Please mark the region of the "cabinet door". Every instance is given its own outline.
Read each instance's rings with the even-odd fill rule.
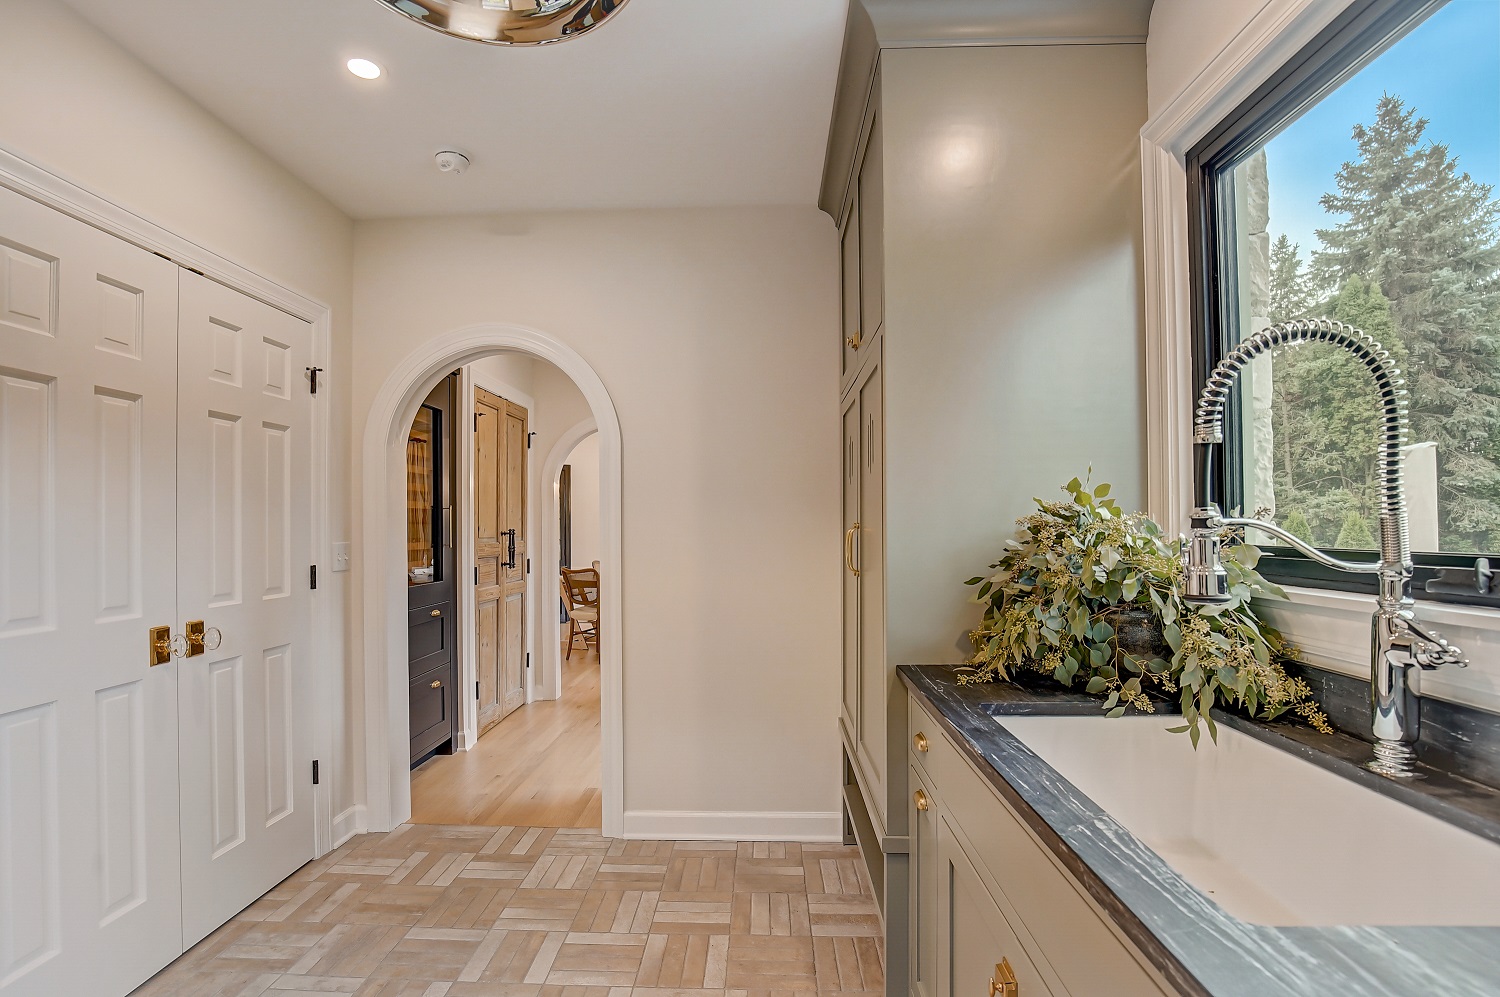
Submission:
[[[936,997],[936,980],[938,912],[938,833],[939,811],[935,798],[915,767],[908,767],[908,788],[914,791],[909,802],[910,882],[910,915],[909,944],[910,992],[916,997]],[[926,809],[918,807],[918,799],[925,801]]]
[[[867,143],[858,176],[856,209],[858,213],[860,234],[859,253],[859,279],[861,348],[873,342],[881,330],[884,316],[883,245],[883,163],[881,119],[877,112],[871,122]]]
[[[846,388],[857,373],[860,358],[858,348],[861,341],[860,323],[861,319],[861,264],[860,207],[857,186],[846,214],[840,237],[841,271],[842,288],[841,297],[840,355],[841,391]]]
[[[990,982],[999,980],[999,966],[1006,963],[1019,986],[1019,993],[1031,997],[1053,994],[1022,949],[1014,931],[958,843],[946,821],[939,816],[937,849],[938,867],[938,940],[937,993],[943,997],[966,997],[994,993]]]
[[[861,465],[859,396],[855,393],[847,402],[842,415],[843,507],[843,562],[842,713],[846,733],[857,743],[860,735],[860,659],[859,576],[854,564],[856,535],[860,527],[859,515]]]
[[[858,387],[860,467],[858,530],[854,531],[855,563],[858,569],[860,696],[861,701],[860,752],[862,765],[871,783],[872,802],[884,826],[889,827],[886,795],[890,768],[887,753],[888,703],[897,688],[894,672],[887,667],[885,651],[883,378],[879,352],[867,364]]]

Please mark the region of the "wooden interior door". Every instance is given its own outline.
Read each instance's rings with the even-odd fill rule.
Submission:
[[[525,582],[527,567],[526,509],[527,463],[527,410],[481,388],[475,390],[476,603],[475,607],[480,735],[525,703]]]
[[[304,371],[311,362],[310,324],[186,270],[181,274],[178,394],[178,618],[202,621],[222,634],[220,646],[180,662],[180,762],[183,941],[191,946],[313,857],[313,831],[310,723],[316,704],[310,636],[311,396]]]
[[[181,953],[177,765],[179,659],[150,664],[148,628],[176,625],[175,461],[178,267],[9,190],[0,189],[0,991],[11,997],[42,995],[122,996]]]

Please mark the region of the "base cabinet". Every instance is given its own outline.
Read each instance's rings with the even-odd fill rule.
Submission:
[[[914,997],[969,997],[1008,992],[1031,997],[1168,997],[1175,992],[1113,926],[969,760],[923,703],[913,697],[909,702],[908,785],[909,868],[908,923],[888,938],[888,946],[906,948],[908,989]]]

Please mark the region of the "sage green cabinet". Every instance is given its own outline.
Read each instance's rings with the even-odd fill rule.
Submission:
[[[1009,975],[1026,997],[1166,997],[1174,993],[998,793],[923,702],[912,696],[904,713],[911,734],[905,775],[912,793],[908,812],[909,844],[907,925],[900,936],[889,936],[889,944],[906,946],[907,991],[916,997],[984,997],[992,980],[1003,987]]]

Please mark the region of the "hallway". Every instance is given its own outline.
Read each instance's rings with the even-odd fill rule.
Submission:
[[[577,649],[563,667],[563,694],[561,700],[536,702],[523,707],[483,736],[469,752],[432,757],[412,773],[412,822],[419,824],[596,828],[601,826],[600,767],[600,675],[597,649]]]
[[[131,997],[278,997],[336,993],[383,997],[765,997],[775,993],[872,995],[883,990],[881,926],[855,849],[838,844],[626,841],[606,839],[587,829],[405,825],[387,834],[364,835],[299,871],[136,991]]]

